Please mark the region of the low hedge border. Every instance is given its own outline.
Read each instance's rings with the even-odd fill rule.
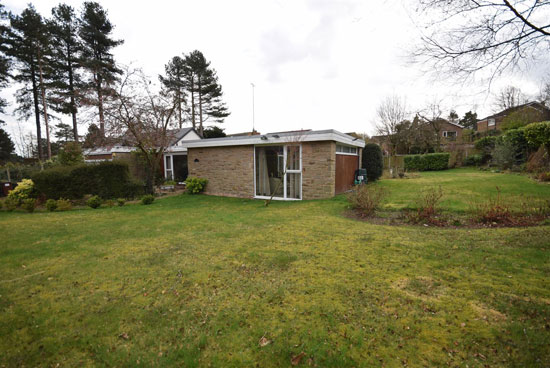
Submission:
[[[143,194],[144,190],[143,184],[132,180],[129,173],[128,164],[121,162],[107,162],[109,161],[96,164],[85,164],[67,167],[58,167],[45,170],[41,172],[35,173],[32,177],[36,190],[47,198],[56,199],[62,198],[75,199],[79,199],[88,194],[96,195],[104,199],[121,198],[134,198]]]
[[[430,153],[432,154],[416,155],[408,155],[404,157],[404,166],[405,170],[410,171],[433,171],[444,170],[448,169],[449,163],[450,153]]]

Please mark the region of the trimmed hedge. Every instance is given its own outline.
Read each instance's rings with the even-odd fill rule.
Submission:
[[[58,167],[46,170],[36,173],[32,176],[36,189],[47,198],[56,199],[62,198],[75,199],[79,199],[88,194],[95,195],[105,199],[122,197],[127,198],[133,198],[144,193],[143,185],[132,180],[129,174],[128,164],[121,162],[102,162],[98,164],[85,164],[69,167]]]
[[[406,170],[413,171],[431,171],[444,170],[448,169],[450,154],[448,153],[431,153],[433,154],[416,155],[412,155],[404,156],[404,166]]]

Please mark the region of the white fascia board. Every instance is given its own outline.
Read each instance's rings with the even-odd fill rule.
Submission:
[[[181,146],[174,146],[176,145],[166,148],[165,153],[186,153],[187,151],[187,147]]]
[[[240,137],[237,139],[228,138],[195,140],[193,141],[182,142],[182,145],[177,148],[183,147],[190,148],[213,147],[235,146],[246,145],[266,145],[283,144],[320,141],[333,141],[351,146],[363,148],[366,144],[363,140],[332,130],[312,132],[294,135],[280,135],[279,139],[270,134],[245,137]],[[263,139],[260,137],[267,137],[267,139]]]

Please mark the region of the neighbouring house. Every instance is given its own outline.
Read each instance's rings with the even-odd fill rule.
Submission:
[[[446,120],[442,120],[440,124],[440,128],[441,128],[440,132],[442,138],[452,141],[459,140],[462,136],[463,131],[464,127],[458,124],[450,122]]]
[[[161,171],[166,178],[182,181],[186,179],[187,175],[187,148],[183,146],[183,142],[190,140],[200,140],[201,138],[193,128],[183,128],[169,132],[172,136],[170,145],[166,148],[161,165]],[[115,159],[120,159],[129,158],[134,151],[139,151],[136,147],[118,144],[104,146],[83,150],[85,162],[92,162],[109,161]],[[127,141],[128,139],[121,138],[121,142]]]
[[[165,155],[166,167],[170,167],[168,157],[178,150],[186,148],[189,176],[208,179],[205,194],[225,196],[266,199],[273,195],[275,199],[292,200],[328,198],[348,190],[354,185],[355,171],[360,168],[362,149],[366,143],[362,140],[334,130],[300,131],[272,133],[261,135],[251,135],[186,141],[179,147],[175,147]],[[170,172],[166,170],[166,174],[169,178]]]
[[[131,152],[135,150],[135,147],[126,146],[113,144],[89,149],[84,149],[83,152],[84,157],[84,161],[89,163],[105,161],[110,161],[116,158],[121,158],[129,156]]]
[[[187,178],[188,174],[188,161],[187,157],[188,153],[186,145],[186,142],[191,141],[201,140],[200,135],[192,128],[183,128],[178,131],[171,145],[166,150],[163,156],[162,169],[164,173],[164,177],[169,180],[175,180],[181,182]]]
[[[522,112],[531,117],[536,117],[533,122],[538,121],[550,120],[550,110],[544,103],[533,101],[525,104],[503,110],[495,114],[489,116],[477,122],[477,132],[485,132],[493,130],[501,130],[502,126],[506,117],[513,113]]]

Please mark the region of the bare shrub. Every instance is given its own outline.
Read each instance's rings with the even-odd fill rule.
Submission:
[[[539,149],[530,156],[526,165],[527,172],[537,173],[545,171],[550,170],[550,158],[545,148],[541,146]]]
[[[500,194],[501,190],[497,185],[496,189],[497,193],[496,197],[490,197],[485,202],[474,206],[474,221],[489,225],[501,225],[510,226],[519,225],[516,217],[512,211],[509,205],[502,203]]]
[[[414,223],[425,222],[437,225],[442,225],[442,222],[435,217],[439,212],[439,207],[441,200],[443,197],[443,191],[440,185],[439,187],[429,187],[423,191],[418,199],[415,203],[416,211],[408,214],[409,221]]]
[[[363,216],[368,217],[373,216],[378,208],[379,209],[381,203],[387,195],[387,191],[383,188],[379,186],[375,185],[360,185],[354,187],[352,191],[348,194],[347,198],[353,207],[355,209],[359,210]]]

